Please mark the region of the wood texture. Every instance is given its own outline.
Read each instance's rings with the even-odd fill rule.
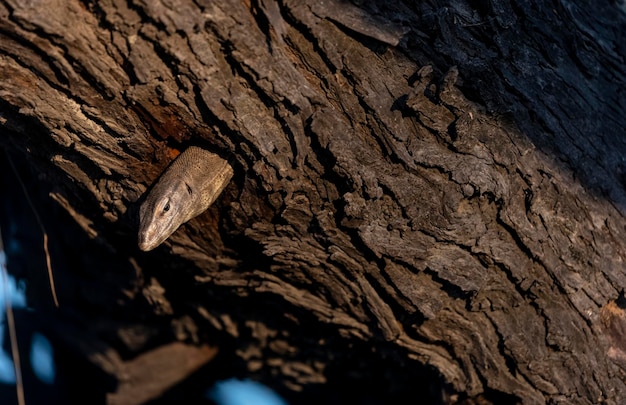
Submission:
[[[82,327],[99,333],[121,352],[136,355],[163,341],[217,342],[234,375],[249,375],[268,383],[296,403],[344,402],[393,403],[409,395],[435,403],[623,403],[626,399],[622,335],[623,288],[626,284],[625,163],[626,8],[619,2],[585,5],[563,0],[548,5],[517,1],[469,2],[370,2],[263,0],[244,2],[108,0],[99,2],[45,1],[34,4],[18,1],[0,1],[0,114],[3,147],[54,185],[51,194],[94,242],[57,236],[58,252],[82,244],[91,257],[59,269],[61,317],[71,308],[81,314]],[[175,155],[190,142],[205,142],[233,160],[236,176],[217,205],[185,226],[152,254],[135,250],[136,201]],[[67,227],[50,217],[48,228]],[[105,263],[94,262],[107,251]]]

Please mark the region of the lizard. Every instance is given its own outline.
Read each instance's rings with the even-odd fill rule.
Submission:
[[[139,216],[138,247],[143,251],[150,251],[162,243],[184,223],[205,211],[219,196],[233,176],[233,170],[230,164],[218,155],[196,146],[190,146],[176,158],[160,177],[140,207]]]

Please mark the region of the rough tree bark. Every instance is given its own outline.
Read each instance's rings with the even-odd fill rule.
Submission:
[[[625,99],[626,9],[622,1],[579,5],[574,2],[476,1],[373,2],[265,0],[213,2],[204,0],[124,1],[40,1],[0,1],[0,143],[16,163],[32,169],[42,187],[74,221],[46,204],[47,193],[31,191],[49,233],[60,308],[52,311],[43,261],[13,267],[15,274],[28,275],[31,304],[45,315],[48,332],[61,352],[60,367],[71,359],[94,367],[90,399],[106,396],[109,403],[141,403],[159,396],[202,366],[176,395],[209,386],[213,378],[250,375],[281,391],[292,403],[346,402],[397,403],[407,395],[434,403],[624,403],[626,359],[624,298],[626,243]],[[215,206],[180,229],[165,245],[145,255],[136,249],[136,209],[142,195],[177,153],[189,144],[200,144],[234,161],[235,178]],[[19,188],[5,179],[3,196],[8,202]]]

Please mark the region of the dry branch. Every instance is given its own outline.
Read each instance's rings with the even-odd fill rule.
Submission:
[[[475,401],[537,403],[622,403],[626,397],[619,297],[626,282],[623,260],[626,248],[624,166],[626,13],[618,3],[589,6],[560,1],[550,7],[519,2],[353,4],[341,1],[164,2],[111,0],[102,2],[48,1],[33,7],[22,1],[0,1],[0,112],[3,147],[24,159],[52,185],[53,196],[95,242],[81,241],[89,253],[92,272],[68,265],[58,299],[81,314],[82,324],[118,350],[137,356],[159,341],[215,342],[232,355],[230,366],[236,374],[250,373],[303,404],[342,396],[333,388],[343,384],[349,398],[388,401],[414,392],[434,402]],[[175,155],[189,144],[201,144],[233,159],[236,178],[215,206],[177,231],[166,245],[147,255],[135,249],[137,201]],[[77,239],[60,236],[54,241],[61,247],[76,248]],[[67,226],[51,217],[46,228]],[[91,263],[104,253],[110,256],[104,263]],[[360,381],[359,392],[350,391],[351,381]]]

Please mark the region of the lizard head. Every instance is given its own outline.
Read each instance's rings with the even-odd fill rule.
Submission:
[[[144,251],[150,251],[162,243],[185,222],[190,219],[190,214],[193,210],[194,200],[191,187],[181,180],[177,180],[171,182],[159,183],[154,187],[140,208],[140,220],[138,238],[138,244],[140,249]]]

